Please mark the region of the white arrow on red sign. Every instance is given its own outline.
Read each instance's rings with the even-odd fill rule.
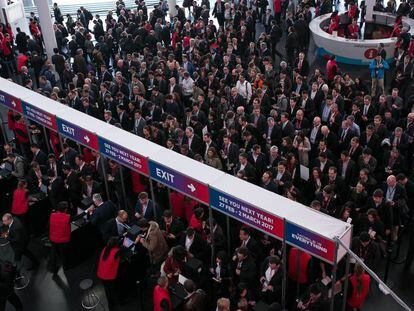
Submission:
[[[192,183],[190,184],[187,185],[187,187],[192,191],[190,192],[194,192],[196,189],[196,188]]]
[[[90,142],[90,138],[86,135],[85,134],[84,139],[88,144]]]

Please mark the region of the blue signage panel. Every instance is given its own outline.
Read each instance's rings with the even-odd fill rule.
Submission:
[[[58,118],[56,120],[59,133],[77,142],[87,146],[94,150],[99,150],[98,141],[97,135],[86,130],[74,124]]]
[[[213,208],[257,229],[279,239],[283,239],[283,226],[284,222],[282,218],[278,217],[249,204],[243,202],[216,189],[210,188],[210,206]]]
[[[286,236],[286,242],[320,258],[332,263],[334,262],[335,246],[335,242],[294,224],[286,220],[285,226]]]
[[[146,158],[121,146],[101,137],[98,137],[99,143],[99,150],[101,154],[112,159],[120,164],[130,168],[133,170],[145,175],[148,175],[148,166]]]
[[[155,180],[168,186],[176,190],[194,198],[208,205],[209,203],[209,197],[208,188],[206,185],[202,184],[194,179],[190,178],[160,164],[149,160],[150,177]]]

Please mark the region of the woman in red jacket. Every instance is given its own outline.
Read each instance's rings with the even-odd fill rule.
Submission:
[[[161,276],[158,280],[157,285],[154,287],[153,296],[154,311],[171,311],[174,309],[173,308],[170,296],[168,289],[168,278],[165,276]]]
[[[29,201],[35,199],[30,198],[28,189],[27,188],[27,182],[21,179],[18,183],[17,188],[13,193],[13,198],[12,203],[11,212],[13,215],[18,217],[23,223],[24,225],[26,222],[26,218],[29,206]]]
[[[355,267],[354,273],[349,279],[349,284],[351,288],[349,295],[347,299],[347,303],[350,309],[354,311],[359,310],[362,306],[364,302],[369,291],[370,285],[370,275],[366,274],[362,266],[357,263]]]
[[[102,251],[100,257],[98,265],[97,274],[98,277],[102,282],[104,286],[108,302],[110,309],[115,303],[116,295],[117,297],[116,283],[120,261],[120,248],[118,244],[118,239],[115,237],[111,237],[108,241],[105,247]]]
[[[70,215],[66,212],[68,208],[68,203],[62,200],[57,206],[57,210],[50,215],[50,221],[49,238],[51,242],[52,246],[51,259],[50,258],[53,273],[55,276],[58,272],[60,267],[60,261],[64,269],[67,268],[68,263],[68,259],[69,251],[68,253],[69,244],[71,237],[71,219]]]

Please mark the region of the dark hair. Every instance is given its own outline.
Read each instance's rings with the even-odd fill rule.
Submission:
[[[105,261],[108,257],[112,249],[118,245],[118,241],[117,237],[111,237],[107,242],[105,247],[102,259]]]

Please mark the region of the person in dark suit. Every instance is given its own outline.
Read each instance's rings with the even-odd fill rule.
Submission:
[[[338,174],[343,178],[345,185],[355,185],[355,181],[357,170],[356,163],[351,159],[350,158],[347,150],[343,150],[341,154],[340,158],[337,163]]]
[[[217,18],[218,24],[222,27],[224,26],[224,22],[225,20],[224,15],[225,7],[224,2],[220,0],[216,0],[213,10],[212,15]]]
[[[212,227],[213,228],[209,227],[210,231],[207,240],[209,244],[214,243],[216,253],[217,252],[223,250],[225,250],[226,246],[226,238],[222,228],[221,227],[214,218],[212,221]],[[210,226],[210,222],[208,225]]]
[[[291,137],[293,140],[294,134],[294,126],[290,120],[289,122],[289,114],[285,112],[281,114],[280,124],[282,135],[282,137]]]
[[[75,158],[75,162],[77,166],[76,171],[77,174],[79,178],[83,179],[85,176],[94,174],[93,173],[93,170],[91,166],[85,162],[84,157],[81,155],[77,155]]]
[[[230,174],[234,173],[235,166],[237,165],[239,158],[239,149],[236,144],[232,143],[231,139],[229,135],[225,135],[224,137],[223,135],[223,145],[220,154],[223,160],[225,168],[225,171]]]
[[[64,143],[63,146],[62,156],[60,160],[61,160],[62,164],[66,164],[70,165],[73,169],[76,169],[76,166],[75,159],[78,154],[75,150],[70,147],[69,146],[68,144]]]
[[[271,145],[272,146],[277,146],[281,144],[282,140],[282,135],[280,127],[275,121],[273,117],[268,117],[267,120],[267,125],[263,134],[263,137],[267,144]]]
[[[135,206],[135,217],[139,219],[140,218],[144,218],[148,220],[149,221],[157,221],[161,218],[162,214],[159,208],[153,201],[149,199],[148,195],[149,194],[145,192],[141,192],[138,196],[138,199]]]
[[[273,176],[272,172],[269,170],[264,172],[261,178],[261,184],[260,182],[261,187],[269,191],[276,193],[278,193],[278,188],[275,182],[272,180]]]
[[[64,181],[67,191],[70,203],[72,204],[72,208],[76,208],[75,209],[79,206],[82,199],[82,184],[79,179],[79,177],[74,170],[70,168],[70,166],[66,164],[62,166],[62,170],[65,176],[66,176]]]
[[[281,299],[282,289],[283,273],[281,267],[281,259],[277,256],[270,256],[264,260],[261,270],[260,276],[261,289],[260,296],[266,303],[270,304],[274,302],[279,302]]]
[[[68,199],[68,195],[65,186],[63,178],[59,176],[56,176],[55,171],[51,170],[48,170],[47,175],[49,179],[48,194],[49,199],[51,204],[53,208],[56,208],[58,203],[62,201],[67,201]]]
[[[114,217],[117,209],[115,205],[110,201],[103,202],[102,196],[99,194],[94,194],[92,199],[94,204],[84,211],[86,211],[91,222],[101,233],[104,237],[105,232],[105,228],[107,221]]]
[[[358,137],[354,137],[351,139],[349,151],[348,152],[351,159],[357,163],[360,156],[361,156],[363,149],[359,142],[359,138]]]
[[[135,110],[134,114],[134,118],[132,128],[132,132],[136,135],[143,137],[143,130],[146,125],[146,121],[145,120],[142,116],[142,114],[141,110]]]
[[[323,176],[327,176],[329,167],[335,166],[334,165],[334,163],[332,160],[328,159],[326,152],[320,152],[319,157],[315,159],[314,164],[313,166],[319,168]]]
[[[206,302],[208,298],[206,293],[201,289],[197,289],[195,284],[192,280],[188,279],[184,282],[184,289],[187,294],[187,296],[186,300],[184,304],[183,311],[206,311],[208,310],[208,306]]]
[[[234,265],[232,273],[233,275],[233,279],[237,284],[242,282],[246,284],[251,290],[255,289],[256,284],[255,280],[256,276],[256,266],[253,260],[250,256],[252,254],[246,246],[238,247],[236,254],[233,258]]]
[[[246,227],[241,227],[239,231],[239,234],[240,244],[239,248],[244,247],[246,247],[250,253],[251,258],[257,260],[255,259],[260,259],[261,252],[259,244],[257,242],[251,235],[250,229]],[[233,257],[233,260],[235,260],[235,256],[237,256],[237,250]]]
[[[338,132],[338,139],[339,137],[338,144],[338,148],[340,151],[349,149],[351,139],[357,134],[350,128],[347,120],[342,120],[342,125]]]
[[[40,149],[39,145],[35,143],[32,143],[30,147],[32,154],[33,152],[33,157],[32,162],[36,162],[42,167],[40,168],[44,168],[46,167],[48,158],[46,153]]]
[[[21,267],[21,261],[23,255],[29,258],[32,262],[32,269],[37,267],[40,264],[34,255],[28,248],[29,238],[25,229],[23,225],[17,217],[13,217],[11,214],[7,213],[3,215],[2,220],[3,225],[2,228],[2,236],[6,237],[10,244],[14,252],[15,256],[15,261],[19,263],[18,266]]]
[[[131,120],[129,114],[126,112],[125,107],[124,105],[120,104],[116,106],[118,107],[117,108],[118,118],[121,125],[121,128],[127,131],[131,131]]]
[[[362,112],[362,125],[365,126],[372,123],[375,115],[376,115],[377,112],[375,107],[371,102],[372,100],[370,95],[365,95],[364,98],[364,104],[361,110]]]
[[[261,148],[257,143],[248,154],[248,159],[249,163],[251,163],[255,169],[256,179],[256,184],[260,184],[260,179],[264,172],[266,168],[266,155],[261,152]]]
[[[101,193],[101,185],[92,178],[92,176],[88,175],[86,176],[84,181],[85,181],[82,185],[82,191],[81,189],[82,198],[88,198],[92,199],[93,194],[97,193]]]
[[[185,132],[185,136],[183,138],[182,142],[183,146],[184,144],[188,145],[190,150],[195,154],[200,154],[200,153],[202,149],[202,140],[199,136],[194,133],[194,129],[190,126],[186,128]]]
[[[124,235],[127,231],[129,227],[127,223],[128,221],[128,213],[124,210],[119,210],[116,217],[111,219],[107,221],[104,227],[104,232],[103,237],[105,241],[109,240],[112,237],[116,237],[120,238],[124,236]]]
[[[239,156],[239,161],[235,168],[235,172],[236,174],[240,172],[241,171],[243,171],[243,175],[245,180],[249,182],[254,183],[256,182],[256,172],[254,166],[250,163],[248,161],[248,154],[246,153],[241,153]]]
[[[278,188],[278,194],[282,195],[284,192],[285,188],[285,184],[292,181],[292,177],[290,173],[287,169],[287,165],[286,161],[280,161],[277,166],[277,170],[273,173],[274,177],[274,181],[276,184]]]
[[[207,248],[206,244],[199,234],[192,228],[190,226],[186,231],[185,235],[182,235],[180,239],[180,245],[182,245],[186,250],[189,257],[194,257],[202,261],[205,257],[205,253]]]
[[[348,192],[349,192],[347,186],[341,176],[337,174],[337,169],[335,166],[331,166],[328,170],[328,175],[324,177],[323,183],[324,187],[326,185],[330,185],[335,193],[336,194],[336,198],[339,203],[344,203],[345,198],[347,198]]]
[[[162,219],[160,223],[160,229],[162,232],[170,248],[177,245],[179,243],[180,239],[184,232],[184,225],[181,221],[181,220],[173,216],[171,210],[165,210]]]
[[[381,145],[381,141],[379,137],[375,132],[374,127],[374,126],[370,124],[366,127],[366,131],[363,132],[360,138],[360,143],[363,148],[369,148],[372,150],[373,154],[378,154],[380,150]]]

